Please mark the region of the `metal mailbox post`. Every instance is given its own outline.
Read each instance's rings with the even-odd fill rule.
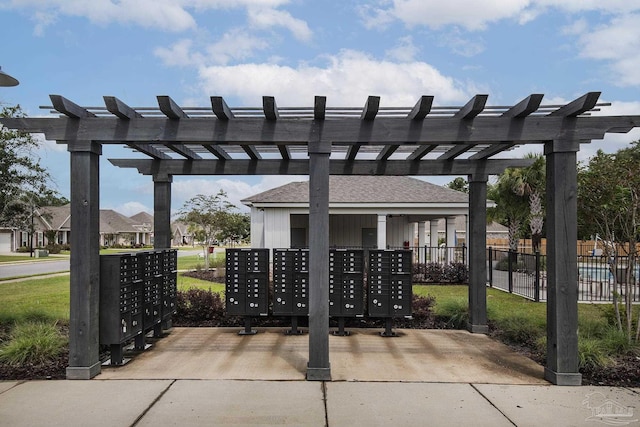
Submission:
[[[370,250],[369,255],[368,280],[368,313],[370,317],[379,317],[386,318],[385,331],[380,334],[385,337],[397,336],[392,330],[392,318],[397,317],[411,316],[412,312],[412,250]]]

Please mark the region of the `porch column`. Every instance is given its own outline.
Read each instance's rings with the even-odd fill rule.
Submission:
[[[579,140],[562,139],[545,143],[546,172],[547,282],[548,286],[547,299],[547,360],[545,370],[545,379],[557,385],[581,385],[581,375],[578,370],[578,336],[577,332],[578,312],[577,229],[577,152],[579,148]]]
[[[426,224],[423,220],[418,223],[418,262],[425,263],[427,254],[425,253],[426,239]]]
[[[469,275],[469,321],[466,328],[473,333],[488,333],[486,285],[487,280],[486,261],[486,217],[487,175],[470,175],[469,180],[469,220],[468,243]]]
[[[90,379],[101,373],[101,364],[99,358],[99,296],[100,292],[99,223],[99,160],[102,152],[101,145],[92,141],[69,141],[68,148],[70,155],[71,236],[70,277],[69,364],[66,371],[67,379]]]
[[[430,222],[430,248],[431,246],[430,262],[439,262],[438,255],[438,225],[439,219],[432,219]]]
[[[329,355],[329,212],[329,173],[331,146],[329,142],[309,141],[309,274],[309,358],[306,376],[307,380],[314,380],[323,381],[331,379]]]
[[[154,249],[165,249],[171,247],[171,193],[172,175],[153,175],[154,187]]]
[[[456,234],[455,225],[456,217],[446,217],[446,248],[447,246],[446,255],[446,262],[451,262],[455,260],[453,256],[454,252],[454,248],[456,245]]]
[[[386,249],[387,243],[387,214],[378,214],[377,231],[377,249]]]

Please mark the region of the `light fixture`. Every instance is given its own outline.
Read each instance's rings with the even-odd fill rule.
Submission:
[[[2,71],[1,66],[0,68],[0,86],[7,87],[16,86],[20,83],[19,82],[18,80]]]

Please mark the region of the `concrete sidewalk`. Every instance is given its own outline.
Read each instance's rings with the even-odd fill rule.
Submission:
[[[640,389],[600,387],[574,387],[448,383],[342,382],[208,380],[93,380],[89,381],[58,381],[0,382],[0,425],[7,426],[205,426],[249,426],[268,425],[291,426],[463,426],[555,426],[640,425]]]
[[[354,329],[349,337],[330,337],[332,382],[309,382],[304,380],[308,353],[308,335],[284,336],[282,328],[260,328],[256,336],[238,336],[239,328],[174,328],[169,335],[155,342],[151,349],[134,356],[132,361],[121,367],[104,367],[100,375],[89,381],[48,381],[0,382],[0,426],[121,426],[210,425],[253,426],[257,425],[312,426],[445,426],[462,425],[485,426],[555,426],[640,425],[640,389],[601,387],[556,387],[544,381],[542,367],[488,337],[463,331],[397,330],[398,338],[381,338],[374,329]]]

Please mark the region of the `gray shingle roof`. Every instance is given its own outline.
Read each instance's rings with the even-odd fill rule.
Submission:
[[[330,176],[330,203],[468,203],[468,195],[464,193],[414,178],[402,176]],[[241,201],[245,204],[260,203],[308,203],[309,197],[308,181],[294,182],[254,195]]]

